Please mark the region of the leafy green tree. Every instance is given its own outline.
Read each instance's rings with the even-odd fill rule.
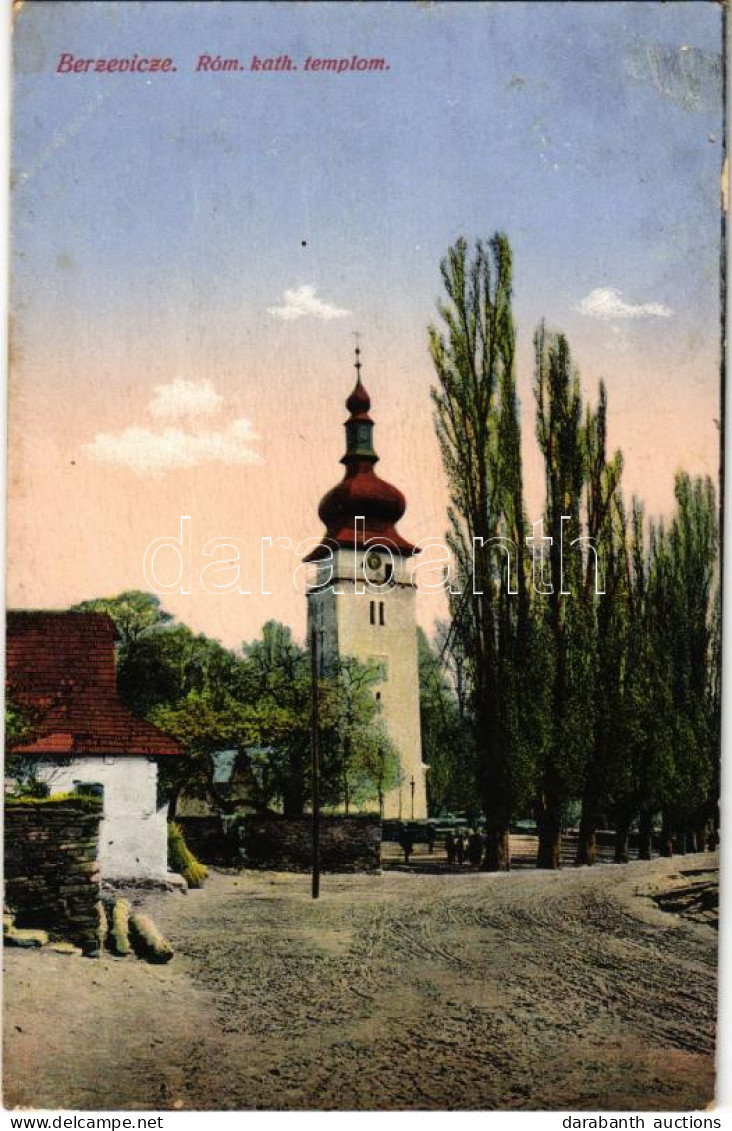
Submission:
[[[354,804],[360,807],[371,801],[382,802],[384,793],[398,784],[398,754],[379,719],[374,690],[382,675],[376,665],[364,664],[351,657],[343,657],[318,680],[321,765],[321,799],[324,806],[343,807],[347,813]],[[260,744],[270,748],[266,778],[268,795],[273,802],[280,797],[286,814],[295,816],[303,813],[310,796],[311,748],[311,674],[309,654],[293,642],[289,628],[271,621],[264,626],[261,640],[245,645],[245,675],[249,683],[249,697],[256,705]]]
[[[421,627],[418,631],[420,710],[423,761],[430,767],[427,775],[428,811],[434,815],[444,812],[464,812],[476,814],[480,811],[480,801],[477,794],[474,770],[474,752],[472,728],[454,688],[443,657],[430,643]],[[440,653],[445,646],[446,636],[443,628],[440,643]]]
[[[250,699],[257,705],[260,745],[270,748],[268,771],[266,777],[268,794],[272,802],[280,801],[286,816],[300,816],[304,812],[309,793],[311,746],[311,678],[309,655],[294,642],[289,627],[270,620],[263,626],[261,638],[244,644],[245,674]],[[328,793],[330,775],[324,774],[324,795]]]
[[[161,795],[167,799],[172,820],[180,794],[212,798],[222,811],[231,811],[238,803],[217,789],[215,755],[222,749],[236,748],[238,771],[248,780],[252,804],[263,811],[280,808],[290,816],[302,814],[310,795],[311,683],[309,656],[293,639],[290,628],[273,620],[264,625],[260,637],[244,645],[241,655],[173,620],[154,595],[131,591],[114,598],[86,601],[75,609],[108,613],[119,628],[118,688],[121,699],[130,709],[179,741],[185,757],[160,759],[159,776]],[[398,755],[378,719],[373,689],[380,677],[376,669],[346,658],[319,684],[322,734],[322,795],[325,805],[348,807],[375,799],[394,786],[398,778]]]
[[[632,815],[639,814],[639,858],[651,859],[654,815],[659,812],[673,774],[673,695],[663,639],[665,618],[667,614],[663,571],[658,568],[657,551],[659,532],[655,524],[650,523],[650,542],[647,550],[644,528],[644,509],[639,500],[634,498],[627,559],[628,577],[628,636],[624,704],[624,741],[616,749],[616,781],[626,783],[623,791],[615,784],[615,793],[621,816],[616,828],[616,859],[622,859],[622,852],[617,851]]]
[[[148,720],[179,742],[185,757],[159,759],[159,792],[167,800],[169,820],[175,819],[178,800],[183,792],[192,797],[211,797],[223,812],[233,812],[237,806],[217,788],[215,774],[215,754],[222,749],[233,748],[246,749],[247,745],[257,741],[259,733],[257,713],[232,699],[223,707],[220,701],[214,704],[213,698],[208,691],[191,691],[175,704],[159,703],[148,712]],[[255,800],[263,810],[267,808],[266,799],[259,794],[254,781]]]
[[[545,556],[543,543],[540,555],[548,560],[547,592],[539,598],[545,607],[544,617],[551,641],[552,673],[549,739],[540,756],[536,810],[539,839],[537,867],[554,869],[561,865],[561,837],[563,813],[568,800],[580,792],[587,749],[592,740],[591,671],[591,624],[586,603],[582,599],[585,581],[583,565],[581,507],[586,468],[579,377],[565,336],[547,332],[543,324],[535,335],[535,395],[537,410],[537,436],[545,467],[545,494],[544,537],[552,539]]]
[[[48,789],[45,784],[38,781],[36,776],[37,762],[34,758],[12,753],[13,746],[31,737],[33,730],[32,720],[15,704],[11,696],[6,692],[4,709],[5,771],[6,782],[12,789],[14,793],[40,795],[47,793]]]
[[[13,701],[10,695],[5,693],[4,716],[5,720],[4,731],[6,749],[20,742],[30,734],[32,729],[31,724],[26,716]]]
[[[321,751],[324,763],[324,779],[331,784],[325,791],[332,804],[342,804],[346,815],[353,804],[362,807],[369,802],[377,801],[381,812],[385,793],[399,784],[399,761],[397,752],[379,716],[379,705],[374,692],[383,676],[377,663],[364,663],[352,657],[343,657],[330,666],[327,676],[320,682]]]
[[[721,585],[717,577],[711,627],[711,651],[707,697],[709,720],[709,750],[712,769],[709,796],[700,814],[697,829],[697,849],[701,850],[710,841],[714,844],[718,843],[720,819],[719,804],[721,788],[721,748],[722,698],[722,599]],[[721,569],[721,559],[718,557],[718,568]]]
[[[609,755],[608,800],[616,831],[616,861],[626,861],[629,825],[636,815],[639,819],[639,857],[647,860],[651,857],[654,815],[663,810],[661,853],[704,846],[709,823],[714,817],[718,792],[718,748],[716,744],[715,607],[713,592],[716,568],[717,530],[716,502],[710,482],[679,473],[676,479],[676,511],[669,528],[651,523],[648,550],[645,543],[643,507],[634,499],[626,557],[627,585],[627,633],[623,683]]]
[[[138,641],[144,636],[172,623],[173,615],[163,609],[160,600],[156,595],[137,590],[130,590],[111,598],[98,598],[85,601],[71,607],[71,611],[107,613],[115,624],[120,636],[120,643],[123,648]]]
[[[619,491],[623,463],[620,451],[607,459],[607,396],[604,383],[600,382],[597,409],[587,408],[582,438],[584,461],[584,518],[587,543],[581,597],[583,617],[585,660],[591,671],[593,719],[591,733],[582,768],[582,807],[576,864],[594,864],[597,855],[596,834],[603,806],[607,801],[609,768],[621,740],[621,723],[628,621],[626,517]]]
[[[523,533],[524,521],[521,480],[520,428],[515,386],[515,336],[512,313],[512,259],[507,237],[497,232],[485,245],[478,240],[470,257],[466,241],[461,238],[450,248],[440,267],[447,300],[438,304],[443,330],[429,326],[430,351],[438,382],[432,390],[435,426],[450,493],[447,540],[455,560],[459,593],[449,596],[453,629],[466,662],[474,738],[476,782],[487,825],[486,869],[501,870],[510,867],[509,824],[527,779],[526,764],[533,751],[522,727],[518,705],[529,646],[530,622]],[[518,588],[519,601],[511,601],[507,585],[512,573]]]
[[[674,771],[664,796],[664,842],[673,834],[679,851],[696,847],[697,832],[703,833],[716,774],[716,727],[714,698],[710,691],[714,684],[714,588],[719,537],[718,514],[714,489],[710,478],[693,480],[686,472],[678,472],[675,483],[676,512],[667,534],[658,538],[655,564],[663,585],[665,617],[660,627],[662,644],[667,660],[673,700],[673,749]]]

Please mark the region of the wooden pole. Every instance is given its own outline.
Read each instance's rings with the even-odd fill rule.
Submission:
[[[311,631],[311,662],[312,706],[311,740],[312,758],[312,898],[316,900],[319,896],[320,880],[319,771],[319,748],[318,687],[317,642],[317,631],[314,626]]]

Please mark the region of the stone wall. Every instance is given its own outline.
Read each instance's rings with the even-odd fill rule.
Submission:
[[[296,819],[245,817],[239,827],[245,867],[284,871],[309,871],[312,864],[312,818],[308,816]],[[323,872],[378,872],[380,868],[381,822],[377,817],[353,816],[323,816],[321,820],[320,842],[321,868]]]
[[[220,815],[210,816],[184,816],[176,815],[176,822],[182,830],[187,847],[202,864],[232,864],[238,860],[238,842],[233,818],[226,819]]]
[[[15,914],[17,927],[41,927],[89,952],[98,949],[98,906],[100,899],[100,875],[98,861],[101,805],[87,798],[59,800],[5,800],[4,851],[5,903]]]

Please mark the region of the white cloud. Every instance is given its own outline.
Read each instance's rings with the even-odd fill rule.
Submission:
[[[155,386],[153,397],[148,406],[149,412],[156,418],[169,421],[213,415],[219,412],[224,402],[224,398],[216,392],[210,381],[193,382],[178,378],[169,383]]]
[[[296,320],[305,317],[312,317],[327,321],[337,318],[348,316],[351,312],[337,307],[320,299],[316,294],[316,288],[307,284],[295,289],[284,290],[284,306],[268,307],[268,313],[279,319],[286,321]]]
[[[622,319],[667,318],[672,316],[671,308],[659,303],[634,304],[623,301],[621,292],[613,288],[596,288],[581,300],[575,308],[585,315],[611,321]]]
[[[238,417],[219,427],[204,427],[194,422],[196,417],[217,415],[224,404],[224,399],[208,381],[197,383],[177,379],[169,384],[156,386],[145,411],[156,420],[181,421],[177,424],[158,425],[129,425],[117,433],[108,432],[98,433],[91,442],[82,446],[84,454],[97,462],[111,466],[127,468],[139,474],[159,475],[169,471],[217,463],[228,465],[263,463],[261,456],[254,446],[259,439],[251,422],[246,418]]]

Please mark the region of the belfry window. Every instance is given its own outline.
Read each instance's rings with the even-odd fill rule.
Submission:
[[[370,624],[375,626],[376,621],[375,608],[376,604],[375,601],[370,601]]]
[[[385,626],[385,613],[384,602],[379,602],[379,622],[380,626]]]

